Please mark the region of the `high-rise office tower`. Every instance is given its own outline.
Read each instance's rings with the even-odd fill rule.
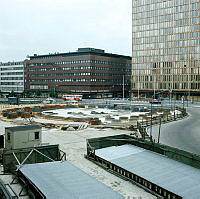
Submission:
[[[159,91],[170,91],[181,96],[186,95],[198,95],[200,91],[200,0],[133,0],[132,39],[132,89],[133,93],[136,95],[143,93],[148,93],[152,95]]]

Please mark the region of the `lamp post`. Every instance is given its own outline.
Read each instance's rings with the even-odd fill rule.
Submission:
[[[153,99],[155,99],[155,84],[156,86],[155,79],[155,73],[154,75],[153,78],[154,76],[153,80],[153,84],[154,92]]]
[[[191,83],[191,75],[188,67],[188,90],[187,103],[187,108],[189,104],[190,95]]]
[[[184,96],[182,96],[181,99],[183,107],[182,107],[184,110]]]
[[[139,78],[140,75],[138,75],[138,100],[139,98],[139,88],[140,90]]]
[[[159,122],[159,126],[158,139],[158,143],[160,143],[160,139],[161,127],[161,116]]]
[[[171,109],[171,100],[172,102],[171,95],[172,91],[169,87],[169,105]]]
[[[170,109],[172,110],[173,105],[172,98],[172,90],[170,90]]]
[[[176,108],[176,95],[175,93],[174,105],[174,111]]]
[[[191,84],[191,90],[194,89],[195,89],[196,85],[194,84],[195,80],[196,79],[192,79]],[[191,102],[194,103],[194,92],[191,99]],[[192,85],[193,85],[193,86],[192,87]]]
[[[125,82],[125,76],[123,74],[123,99],[124,101],[125,89],[125,84],[124,86]]]
[[[151,105],[151,118],[150,131],[150,140],[152,143],[152,118],[153,120],[152,115],[152,102]]]

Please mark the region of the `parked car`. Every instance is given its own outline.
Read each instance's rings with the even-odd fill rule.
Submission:
[[[149,103],[154,104],[161,104],[161,100],[159,99],[151,99],[149,102]]]
[[[56,100],[51,98],[48,98],[44,100],[41,102],[44,104],[52,104],[56,102]]]

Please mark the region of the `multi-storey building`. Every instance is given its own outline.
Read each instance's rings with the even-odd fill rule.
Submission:
[[[30,56],[30,59],[25,61],[25,90],[33,93],[41,90],[42,94],[47,93],[55,92],[62,93],[75,93],[82,94],[87,97],[119,96],[122,96],[124,89],[127,93],[130,88],[131,62],[131,58],[132,57],[108,53],[105,53],[104,50],[91,48],[80,48],[75,52],[63,53],[59,53],[44,55],[38,55]]]
[[[132,37],[132,90],[134,94],[148,93],[152,94],[158,91],[160,92],[164,91],[171,92],[182,95],[199,95],[200,87],[200,0],[133,0]]]
[[[18,62],[12,62],[0,63],[0,91],[3,93],[9,93],[13,92],[18,93],[22,93],[24,90],[24,62],[20,61]]]

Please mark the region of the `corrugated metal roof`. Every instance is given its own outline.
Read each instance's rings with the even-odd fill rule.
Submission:
[[[84,172],[70,163],[66,161],[63,162],[57,161],[53,162],[33,164],[28,164],[24,165],[19,169],[32,183],[36,185],[41,192],[49,199],[68,199],[66,198],[73,199],[122,199],[123,197],[119,194],[115,192],[110,188],[88,175]]]
[[[183,197],[185,199],[200,199],[200,170],[192,167],[188,165],[176,161],[159,154],[150,151],[131,145],[123,145],[121,146],[115,146],[99,149],[95,151],[96,155],[117,165],[135,174],[172,192]]]
[[[28,130],[32,130],[41,128],[41,126],[39,125],[28,125],[24,126],[18,126],[8,127],[4,128],[9,130],[10,131],[14,131],[12,132],[19,131]]]

